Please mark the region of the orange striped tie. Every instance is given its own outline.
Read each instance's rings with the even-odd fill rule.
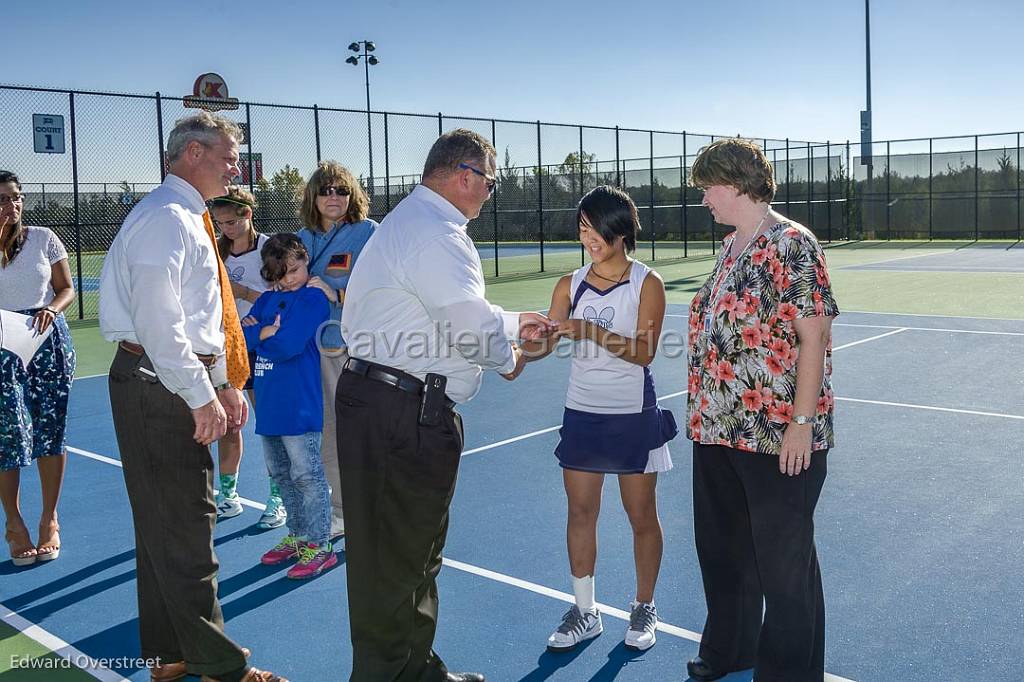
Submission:
[[[218,266],[218,276],[222,305],[222,321],[225,338],[225,349],[228,381],[233,386],[241,390],[249,377],[250,373],[247,350],[229,279],[220,255],[210,214],[207,210],[203,215],[205,227],[216,255]]]

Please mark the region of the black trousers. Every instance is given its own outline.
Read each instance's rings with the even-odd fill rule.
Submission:
[[[420,397],[347,371],[340,378],[336,394],[337,434],[346,534],[346,560],[350,626],[353,650],[352,682],[438,682],[445,679],[448,670],[432,648],[437,623],[438,605],[437,579],[448,528],[449,508],[454,492],[463,443],[462,418],[453,410],[445,410],[439,426],[423,426],[418,423]]]
[[[135,529],[138,603],[141,650],[143,658],[159,658],[162,664],[185,661],[190,674],[207,675],[228,682],[242,679],[248,667],[241,648],[225,635],[222,613],[217,597],[218,564],[212,543],[216,514],[213,492],[213,465],[210,449],[193,441],[194,423],[188,404],[159,384],[145,381],[132,374],[141,358],[119,349],[109,371],[109,393],[114,423]]]
[[[821,578],[814,542],[813,514],[827,473],[826,450],[813,452],[809,469],[792,478],[779,472],[777,456],[694,443],[693,452],[693,488],[695,539],[704,585],[708,614],[699,651],[701,657],[718,670],[729,671],[753,668],[756,682],[823,682],[825,614]]]

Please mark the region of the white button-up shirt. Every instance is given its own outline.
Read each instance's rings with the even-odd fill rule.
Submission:
[[[348,283],[341,325],[350,356],[403,370],[422,379],[430,372],[447,376],[447,395],[456,402],[466,402],[478,392],[485,368],[509,374],[515,367],[510,341],[518,332],[518,313],[507,313],[485,300],[484,277],[479,255],[466,231],[467,218],[446,199],[420,184],[387,215],[365,247]]]
[[[170,391],[182,397],[191,409],[198,408],[216,398],[215,386],[227,381],[217,255],[205,228],[203,217],[206,207],[202,196],[191,184],[169,173],[163,183],[139,202],[129,214],[111,245],[103,265],[99,290],[100,333],[109,341],[128,341],[141,345],[151,360],[159,380]],[[208,372],[196,354],[217,356],[215,366]]]

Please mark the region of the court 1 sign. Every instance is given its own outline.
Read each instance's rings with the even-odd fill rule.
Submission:
[[[33,114],[32,123],[34,142],[34,152],[39,153],[46,153],[61,154],[65,153],[65,138],[64,117],[61,115]]]

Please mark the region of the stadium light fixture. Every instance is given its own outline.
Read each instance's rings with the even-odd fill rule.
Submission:
[[[368,190],[371,197],[374,193],[374,180],[372,134],[370,98],[369,66],[379,64],[379,58],[369,54],[377,49],[373,41],[354,41],[347,48],[357,54],[348,57],[345,61],[356,67],[361,59],[363,61],[365,74],[366,98],[367,126],[369,170],[369,185]],[[363,53],[359,54],[361,48]]]

